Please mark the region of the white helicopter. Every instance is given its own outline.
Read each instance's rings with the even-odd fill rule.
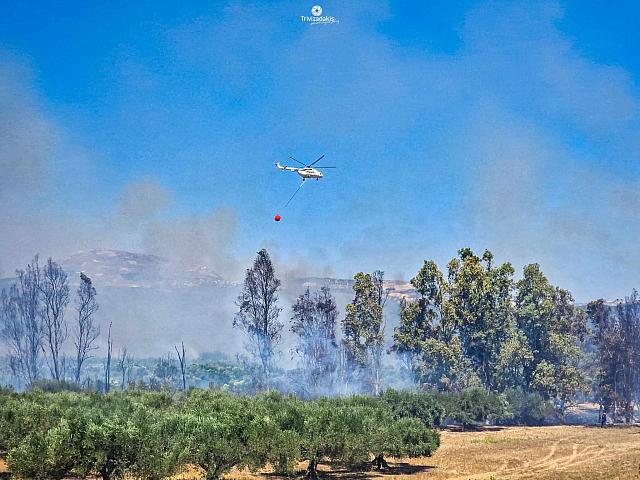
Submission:
[[[308,165],[305,164],[292,157],[288,157],[296,162],[301,164],[304,168],[296,167],[284,166],[277,162],[275,163],[276,167],[280,170],[296,172],[303,178],[303,182],[309,179],[314,179],[318,180],[324,177],[322,172],[312,166],[319,162],[326,155],[322,155],[322,156],[312,163]],[[334,167],[326,166],[321,168],[336,168]]]
[[[274,164],[279,170],[295,172],[302,177],[302,183],[284,206],[287,206],[302,187],[307,179],[314,179],[318,180],[324,177],[323,173],[312,165],[316,164],[326,156],[324,154],[312,163],[308,165],[305,164],[292,157],[288,157],[304,167],[296,167],[284,166],[277,162]],[[324,166],[321,168],[337,168],[332,166]]]

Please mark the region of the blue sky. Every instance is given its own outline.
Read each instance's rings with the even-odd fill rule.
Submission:
[[[460,247],[487,248],[518,269],[537,260],[553,281],[571,290],[578,300],[620,297],[638,285],[640,182],[640,41],[637,24],[640,8],[634,2],[617,2],[615,7],[598,2],[321,2],[325,14],[337,17],[339,24],[310,26],[299,19],[309,13],[313,2],[36,2],[4,2],[0,21],[0,122],[5,124],[0,150],[2,223],[8,227],[0,238],[0,269],[7,275],[36,252],[61,258],[81,248],[118,248],[178,257],[185,263],[203,262],[231,277],[238,277],[253,253],[261,247],[269,248],[286,274],[323,274],[346,277],[360,270],[384,269],[389,277],[410,279],[426,257],[435,259],[443,267]],[[272,162],[292,156],[310,161],[326,153],[326,179],[305,186],[287,209],[282,206],[300,183],[294,175],[276,171]]]

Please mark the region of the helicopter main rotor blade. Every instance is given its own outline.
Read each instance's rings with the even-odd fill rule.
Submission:
[[[331,168],[338,168],[334,166],[322,166],[318,168],[324,169]]]
[[[289,157],[289,158],[302,165],[305,167],[306,167],[308,166],[303,163],[292,157]]]
[[[314,165],[318,162],[323,158],[325,157],[324,153],[322,156],[317,159],[317,160],[312,163],[313,164],[308,165],[309,167]]]

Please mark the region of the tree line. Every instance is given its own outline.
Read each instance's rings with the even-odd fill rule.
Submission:
[[[434,261],[426,260],[411,282],[417,297],[400,300],[399,326],[394,330],[390,347],[385,343],[383,311],[390,292],[385,286],[383,272],[356,273],[353,284],[354,296],[341,320],[333,297],[327,286],[314,293],[308,289],[298,297],[292,308],[290,329],[297,342],[293,353],[299,357],[298,375],[300,392],[311,397],[330,394],[380,393],[382,358],[390,353],[397,356],[417,388],[427,391],[457,392],[476,387],[507,397],[533,411],[538,406],[549,402],[560,419],[577,398],[593,397],[605,412],[628,422],[632,421],[640,394],[640,299],[636,291],[612,308],[601,299],[578,309],[569,290],[552,285],[537,263],[526,265],[519,280],[514,280],[515,270],[510,263],[496,265],[492,253],[486,250],[480,257],[468,248],[462,248],[442,272]],[[285,326],[279,317],[281,310],[278,301],[280,284],[267,250],[261,250],[246,274],[234,324],[246,333],[248,353],[261,368],[259,382],[262,388],[273,387],[272,373]],[[338,342],[338,326],[342,337]]]
[[[308,288],[295,299],[289,324],[281,319],[282,308],[278,297],[282,286],[267,250],[260,250],[245,276],[232,324],[244,332],[248,361],[244,364],[252,379],[251,393],[276,388],[306,397],[361,394],[379,395],[389,384],[389,373],[384,371],[385,359],[397,359],[414,389],[436,392],[457,392],[479,387],[534,411],[546,411],[549,404],[560,419],[577,399],[594,399],[614,420],[632,421],[640,393],[640,299],[635,291],[613,307],[601,299],[577,308],[570,292],[552,284],[536,263],[525,266],[518,281],[511,263],[496,264],[489,250],[479,256],[466,247],[441,270],[434,261],[426,260],[411,281],[416,294],[400,299],[398,325],[390,338],[385,339],[384,319],[390,292],[382,271],[354,275],[353,298],[341,316],[331,290],[325,286],[314,292]],[[81,272],[79,286],[72,300],[67,274],[51,259],[41,268],[37,257],[18,273],[15,283],[0,293],[0,334],[8,347],[11,370],[29,386],[38,381],[44,361],[54,381],[64,380],[69,369],[76,384],[81,384],[82,367],[93,354],[100,330],[94,318],[98,307],[96,290],[90,278]],[[156,384],[169,387],[177,376],[182,389],[186,389],[188,368],[183,344],[175,347],[178,363],[168,356],[159,360],[153,370]],[[283,384],[279,361],[285,329],[294,337],[293,357],[297,359],[296,368],[288,373],[287,384]],[[111,326],[109,326],[101,389],[107,393],[111,384],[112,356]],[[131,369],[132,358],[125,347],[114,361],[122,389]],[[70,340],[73,346],[73,359],[63,353]]]
[[[69,322],[66,315],[71,298],[68,276],[61,266],[49,258],[44,266],[40,267],[38,254],[24,269],[16,271],[17,279],[8,289],[4,287],[0,293],[0,335],[8,348],[10,365],[13,375],[24,380],[27,385],[34,383],[40,378],[42,362],[46,362],[52,378],[57,381],[64,380],[67,368],[72,369],[75,382],[80,383],[83,365],[97,348],[96,341],[100,333],[100,329],[95,320],[95,314],[98,309],[97,294],[90,278],[81,273],[79,286],[75,294],[74,304],[75,316],[73,322]],[[73,344],[74,360],[71,365],[67,365],[68,358],[64,352],[66,342],[70,337]]]

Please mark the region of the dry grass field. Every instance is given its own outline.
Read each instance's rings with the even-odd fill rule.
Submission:
[[[435,480],[496,480],[517,479],[562,480],[594,479],[611,480],[640,480],[640,427],[612,427],[603,429],[584,426],[560,426],[556,427],[521,427],[499,428],[491,427],[475,432],[442,431],[441,446],[433,457],[417,459],[400,459],[391,462],[392,470],[380,472],[374,471],[356,472],[337,469],[330,471],[325,465],[321,466],[322,476],[327,479],[362,480],[388,479]],[[276,480],[272,474],[252,475],[247,472],[234,472],[227,476],[229,480],[253,479]],[[202,477],[193,470],[176,476],[174,480],[195,480]],[[4,471],[5,464],[0,460],[0,472]]]
[[[453,479],[537,479],[541,480],[614,479],[640,479],[640,428],[604,428],[577,426],[573,427],[516,427],[497,430],[489,429],[478,432],[442,432],[441,446],[433,457],[410,461],[413,467],[423,466],[424,470],[415,472],[411,477],[415,479],[432,479],[436,480]]]

